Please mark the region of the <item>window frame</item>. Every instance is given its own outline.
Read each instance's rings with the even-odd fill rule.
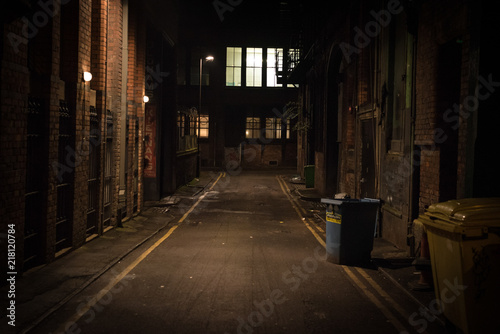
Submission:
[[[210,118],[208,114],[203,114],[199,116],[199,123],[198,134],[198,138],[202,139],[206,139],[209,138],[210,132],[209,130]],[[206,136],[204,133],[202,136],[202,132],[206,132]],[[207,120],[202,120],[205,118]],[[205,125],[207,126],[202,126]]]
[[[245,138],[248,139],[257,139],[261,137],[261,129],[262,129],[261,125],[261,121],[260,117],[248,116],[250,117],[246,117],[245,134]]]
[[[250,47],[246,47],[245,50],[245,87],[263,87],[264,75],[263,76],[265,66],[264,65],[264,48]],[[252,55],[252,57],[249,56]]]
[[[242,78],[243,68],[243,47],[226,47],[226,87],[242,87],[243,77]],[[232,71],[231,77],[232,81],[228,81],[228,68]],[[229,54],[231,48],[233,52],[231,61]],[[239,59],[237,56],[236,50],[239,50]],[[231,82],[233,84],[227,84]]]

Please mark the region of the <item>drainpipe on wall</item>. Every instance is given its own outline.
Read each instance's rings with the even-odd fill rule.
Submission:
[[[120,122],[121,126],[120,131],[120,147],[119,186],[119,205],[118,212],[119,216],[117,220],[120,225],[122,216],[121,208],[126,200],[126,161],[127,149],[125,143],[126,143],[127,107],[127,88],[128,66],[128,15],[129,11],[128,0],[123,0],[122,19],[122,77]]]

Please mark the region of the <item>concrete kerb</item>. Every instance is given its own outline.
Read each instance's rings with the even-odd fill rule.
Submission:
[[[125,251],[117,255],[89,278],[81,284],[73,289],[67,291],[67,293],[61,291],[65,296],[56,303],[33,318],[25,321],[21,324],[22,328],[21,333],[29,333],[46,319],[53,314],[81,292],[111,269],[118,263],[148,241],[166,229],[175,218],[174,216],[169,217],[162,214],[156,214],[150,210],[155,207],[155,203],[151,202],[145,208],[144,212],[138,214],[124,221],[125,227],[140,218],[142,223],[147,224],[147,221],[158,216],[165,217],[165,223],[148,235],[134,244]],[[194,180],[188,186],[194,189],[198,190],[193,196],[197,195],[213,182],[214,178],[208,173],[202,173],[199,179]],[[28,272],[29,279],[36,279],[38,278],[43,279],[39,269],[48,267],[61,265],[60,259],[45,265],[34,272]],[[96,245],[95,241],[100,240],[98,238],[84,245],[90,248]],[[81,277],[82,273],[73,273],[72,277]],[[48,291],[37,291],[36,294],[41,295]],[[76,256],[75,254],[69,253],[68,255]],[[58,289],[64,289],[59,286]],[[127,243],[127,240],[122,241]]]

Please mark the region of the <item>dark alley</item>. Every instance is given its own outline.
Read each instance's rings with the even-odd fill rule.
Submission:
[[[291,189],[289,169],[278,175],[275,171],[248,171],[237,175],[206,173],[200,182],[205,188],[182,189],[171,199],[172,205],[162,206],[158,203],[146,210],[140,225],[162,229],[115,263],[106,259],[102,253],[116,254],[116,251],[97,244],[88,246],[49,266],[52,275],[45,278],[43,272],[28,274],[26,280],[38,282],[30,287],[19,287],[31,291],[32,296],[20,294],[18,311],[25,315],[18,318],[19,328],[30,328],[30,333],[276,333],[292,332],[297,333],[393,333],[414,332],[441,333],[443,321],[441,314],[421,314],[422,304],[432,302],[433,293],[422,292],[413,297],[404,289],[405,282],[398,287],[373,264],[361,266],[345,266],[327,262],[323,239],[324,222],[311,218],[312,202],[302,201]],[[93,281],[82,291],[63,282],[82,278]],[[390,252],[376,246],[373,254],[394,256],[395,248]],[[55,296],[73,295],[63,304],[59,304]],[[100,263],[87,259],[89,253],[101,259]],[[125,236],[115,240],[117,246],[127,241]],[[49,315],[41,313],[44,308],[55,310]],[[397,270],[408,272],[409,263]],[[394,261],[408,260],[400,254]],[[54,286],[54,280],[61,280],[61,286]],[[128,224],[122,230],[126,235]],[[94,276],[92,270],[101,273]]]
[[[1,332],[26,333],[164,332],[173,333],[351,333],[372,332],[473,334],[499,333],[500,259],[500,180],[494,159],[500,148],[500,68],[496,50],[500,42],[500,12],[496,1],[367,0],[325,1],[285,0],[4,0],[0,9],[0,252],[3,265]]]

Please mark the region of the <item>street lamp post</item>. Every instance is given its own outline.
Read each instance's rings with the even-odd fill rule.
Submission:
[[[201,160],[199,143],[200,135],[201,131],[200,130],[201,113],[202,97],[202,78],[203,64],[203,60],[210,62],[214,60],[214,56],[208,56],[204,58],[206,59],[200,58],[199,63],[199,102],[198,106],[197,125],[197,141],[198,151],[197,156],[198,154],[197,161],[197,177],[201,176],[200,175],[201,163],[200,158]]]

